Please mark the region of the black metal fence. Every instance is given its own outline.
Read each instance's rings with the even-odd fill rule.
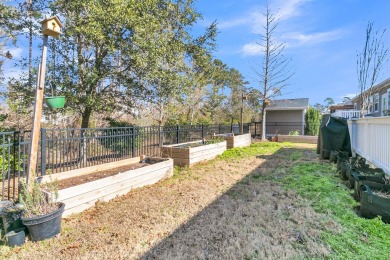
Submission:
[[[36,171],[37,175],[42,175],[67,171],[117,161],[142,155],[155,156],[160,156],[160,146],[204,139],[210,139],[213,134],[232,133],[238,134],[240,130],[239,124],[221,125],[179,125],[161,127],[157,126],[135,127],[99,128],[73,129],[41,129],[41,135],[39,143],[38,160]],[[0,159],[1,199],[15,199],[17,195],[18,178],[25,177],[28,167],[28,158],[31,139],[31,131],[0,132]],[[281,122],[275,123],[269,122],[266,126],[266,133],[271,135],[280,134],[288,134],[292,131],[302,130],[303,122]],[[250,133],[254,136],[260,136],[262,129],[261,122],[243,124],[244,133]]]
[[[117,161],[142,155],[160,156],[160,145],[172,144],[210,138],[213,134],[228,133],[232,132],[239,133],[239,125],[223,125],[179,125],[162,127],[157,126],[137,127],[100,128],[74,129],[41,129],[41,135],[39,143],[38,160],[36,171],[37,175],[42,175],[67,171]],[[28,158],[31,141],[30,136],[31,131],[16,132],[0,132],[0,157],[1,189],[2,199],[15,199],[17,195],[18,178],[25,177],[28,167]],[[248,133],[253,125],[246,123],[243,128],[244,133]],[[255,134],[262,128],[255,125]]]

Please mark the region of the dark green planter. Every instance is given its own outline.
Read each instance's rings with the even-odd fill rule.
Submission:
[[[386,223],[390,223],[390,198],[378,196],[375,192],[379,190],[386,191],[390,191],[390,185],[383,185],[381,189],[376,189],[367,185],[363,185],[361,188],[362,192],[361,191],[360,212],[362,217],[369,218],[373,218],[377,216],[382,216],[382,221]]]
[[[370,176],[360,175],[357,171],[351,170],[351,174],[354,179],[354,198],[359,202],[361,198],[362,186],[365,185],[369,186],[370,188],[377,189],[381,189],[386,186],[385,185],[385,180],[383,176],[374,175]]]
[[[24,244],[25,242],[25,228],[21,228],[8,232],[9,233],[5,234],[5,238],[6,244],[10,247],[20,246]]]
[[[22,223],[21,218],[21,217],[23,213],[23,210],[19,209],[12,205],[3,210],[1,214],[2,226],[3,231],[1,232],[7,233],[14,230],[25,227]]]
[[[65,96],[54,96],[52,97],[45,97],[46,103],[53,109],[63,108],[65,104]]]

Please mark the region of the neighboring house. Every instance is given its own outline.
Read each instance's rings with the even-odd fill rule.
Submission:
[[[350,111],[355,109],[352,101],[347,101],[347,102],[336,104],[332,104],[334,105],[329,106],[330,113],[333,113],[337,111]]]
[[[306,110],[309,108],[309,98],[301,98],[297,99],[272,100],[269,105],[265,110],[266,114],[266,136],[273,136],[277,134],[281,134],[283,135],[288,134],[293,131],[298,131],[300,135],[304,135],[305,117]]]
[[[360,118],[360,111],[355,109],[355,107],[352,101],[348,101],[343,103],[331,105],[329,108],[331,115],[336,117],[340,117],[348,119],[356,118]]]
[[[375,117],[384,116],[390,116],[390,78],[388,78],[388,79],[374,86],[372,90],[369,104],[368,111],[366,111],[366,115],[370,115]],[[353,98],[352,101],[354,105],[354,109],[359,110],[361,109],[361,104],[360,93],[359,95]]]

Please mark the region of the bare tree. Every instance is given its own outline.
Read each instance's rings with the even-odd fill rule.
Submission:
[[[368,22],[366,30],[366,35],[364,47],[361,53],[358,54],[357,61],[358,87],[360,92],[361,112],[361,116],[364,117],[365,113],[368,112],[373,87],[376,82],[384,63],[387,60],[388,48],[384,46],[383,37],[386,31],[385,29],[382,31],[373,31],[373,22]]]
[[[271,11],[267,1],[265,16],[264,34],[260,34],[260,42],[256,42],[260,46],[263,53],[262,60],[262,64],[260,70],[254,70],[259,79],[258,82],[260,86],[260,98],[262,101],[262,140],[265,140],[266,120],[266,112],[265,110],[268,105],[270,100],[277,96],[281,95],[281,90],[288,85],[288,80],[295,74],[289,70],[289,66],[291,59],[284,56],[283,53],[286,45],[282,42],[278,42],[275,35],[275,31],[278,25],[278,21],[273,12]]]

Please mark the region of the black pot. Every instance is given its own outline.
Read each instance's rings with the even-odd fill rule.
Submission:
[[[2,223],[2,227],[4,234],[17,229],[23,228],[26,227],[22,224],[21,217],[23,213],[23,210],[19,209],[12,205],[2,211],[1,216]]]
[[[6,234],[5,235],[5,240],[8,246],[11,247],[20,246],[24,244],[25,240],[25,228],[21,228],[13,231],[9,232]]]
[[[340,165],[340,167],[339,174],[342,180],[346,180],[348,179],[348,175],[351,170],[351,169],[350,165],[348,161],[342,161]]]
[[[10,201],[0,201],[0,238],[4,236],[5,233],[7,233],[6,230],[9,227],[4,227],[3,222],[3,215],[8,208],[13,206],[13,203]]]
[[[44,215],[30,218],[26,218],[22,217],[22,221],[25,226],[27,226],[32,241],[39,241],[51,238],[60,233],[61,229],[61,221],[63,213],[65,208],[65,204],[61,202],[58,202],[59,208],[51,213]]]

